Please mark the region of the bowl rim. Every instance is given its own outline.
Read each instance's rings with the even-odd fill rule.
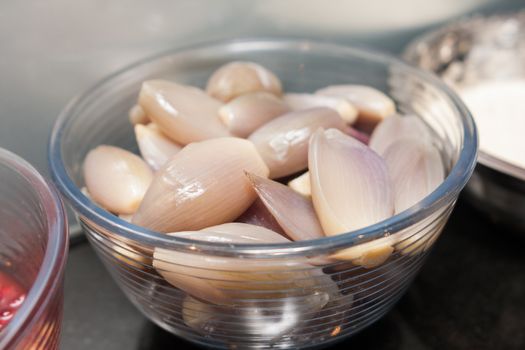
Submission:
[[[52,184],[47,182],[33,166],[23,159],[10,151],[0,148],[0,163],[4,164],[26,180],[38,199],[45,212],[45,219],[48,227],[47,234],[48,239],[43,259],[35,280],[26,294],[26,298],[12,319],[0,334],[0,349],[9,348],[16,345],[45,311],[47,306],[62,287],[61,282],[67,259],[68,241],[67,217],[60,196]]]
[[[472,24],[481,24],[487,21],[505,21],[519,17],[525,20],[525,10],[515,12],[505,12],[489,15],[483,15],[477,14],[448,23],[437,28],[423,33],[412,39],[405,48],[402,53],[404,60],[417,66],[415,59],[418,54],[418,50],[419,46],[433,41],[448,34],[453,31],[465,30],[472,31]],[[495,156],[488,152],[480,148],[478,151],[478,157],[477,161],[481,164],[489,168],[504,174],[509,175],[525,182],[525,168],[499,157]],[[433,71],[429,70],[428,71],[435,74]]]
[[[80,215],[109,231],[131,241],[142,242],[155,247],[191,251],[197,251],[212,255],[269,258],[321,254],[383,237],[391,231],[396,232],[426,217],[448,203],[452,203],[466,184],[474,169],[477,151],[477,131],[471,115],[459,97],[439,79],[433,75],[392,56],[375,50],[301,39],[251,38],[208,42],[174,48],[140,60],[121,69],[101,80],[83,93],[72,99],[61,112],[54,126],[49,140],[48,157],[52,177],[58,188]],[[334,236],[329,236],[312,240],[285,243],[232,245],[215,242],[206,242],[171,236],[156,232],[134,225],[111,214],[89,200],[74,183],[67,173],[61,151],[61,140],[65,128],[78,107],[95,92],[132,69],[151,64],[166,57],[206,49],[214,47],[237,52],[260,50],[274,50],[293,49],[306,54],[310,51],[329,52],[350,57],[370,60],[386,66],[394,65],[420,78],[444,93],[457,112],[463,131],[460,154],[456,163],[443,183],[425,198],[406,210],[376,224],[357,230]]]

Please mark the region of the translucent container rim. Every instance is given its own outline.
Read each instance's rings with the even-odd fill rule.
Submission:
[[[403,57],[410,63],[414,63],[415,57],[417,57],[418,47],[423,43],[431,42],[446,35],[454,30],[461,30],[472,31],[472,24],[497,20],[504,21],[518,17],[525,18],[525,10],[520,12],[503,13],[486,16],[482,15],[476,15],[453,22],[417,36],[410,41],[403,53]],[[479,148],[477,161],[481,164],[496,171],[506,174],[521,180],[525,181],[525,168],[516,165],[504,159],[490,154]]]
[[[69,102],[60,114],[55,124],[50,137],[48,155],[52,177],[59,189],[79,214],[95,224],[113,233],[133,241],[161,248],[196,251],[214,255],[268,258],[322,254],[382,237],[389,232],[396,232],[428,216],[439,208],[454,200],[470,178],[476,162],[478,140],[476,127],[471,115],[458,96],[434,75],[414,67],[390,55],[369,49],[349,47],[331,43],[297,39],[242,39],[198,44],[169,50],[134,63],[108,76]],[[65,130],[72,121],[77,109],[97,91],[112,83],[115,79],[140,66],[152,64],[166,56],[185,54],[202,49],[215,48],[237,52],[267,50],[292,49],[306,54],[311,51],[328,52],[332,55],[369,60],[386,66],[395,65],[407,73],[414,75],[443,92],[457,110],[458,117],[463,129],[463,142],[458,160],[443,183],[434,191],[412,207],[394,216],[373,225],[348,233],[311,240],[286,243],[229,245],[215,242],[205,242],[171,236],[156,232],[134,225],[115,216],[96,205],[83,194],[68,175],[62,156],[62,140]]]
[[[23,337],[26,330],[30,329],[32,323],[39,318],[60,287],[62,276],[66,265],[68,244],[68,236],[67,217],[60,196],[54,187],[44,179],[36,169],[25,160],[11,152],[0,148],[0,162],[6,165],[21,176],[28,182],[38,198],[40,205],[44,208],[48,230],[48,239],[42,263],[35,280],[28,292],[23,303],[7,326],[0,333],[0,348],[4,349],[15,345]]]

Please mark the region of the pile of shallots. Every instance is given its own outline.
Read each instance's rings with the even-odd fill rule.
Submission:
[[[410,207],[434,190],[444,179],[444,165],[429,130],[419,117],[397,115],[393,100],[375,88],[359,85],[340,85],[325,87],[313,93],[283,93],[280,79],[266,68],[251,62],[233,62],[220,67],[209,79],[205,91],[195,87],[162,80],[144,81],[137,103],[129,112],[142,158],[126,150],[102,144],[89,152],[84,163],[85,184],[90,198],[104,208],[140,226],[163,233],[197,240],[230,243],[272,243],[305,240],[344,233],[372,225]],[[366,267],[376,266],[384,262],[393,250],[391,239],[388,244],[376,246],[371,242],[339,252],[332,258],[348,260]],[[156,249],[154,260],[168,253],[164,250]],[[171,261],[166,255],[161,261]]]

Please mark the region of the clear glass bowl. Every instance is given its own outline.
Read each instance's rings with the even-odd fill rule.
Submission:
[[[175,50],[140,62],[118,72],[99,83],[67,106],[57,121],[50,140],[49,159],[54,181],[76,211],[90,241],[114,278],[131,301],[151,320],[168,331],[199,344],[228,348],[299,348],[321,346],[354,334],[383,316],[403,294],[423,263],[428,252],[443,228],[461,190],[471,175],[476,160],[477,142],[475,126],[468,112],[456,96],[438,80],[389,56],[365,50],[307,41],[272,40],[248,40],[215,43]],[[281,78],[287,91],[311,91],[330,84],[351,83],[371,85],[390,94],[401,111],[417,113],[434,131],[436,144],[441,151],[449,174],[444,183],[425,199],[402,213],[382,222],[354,232],[310,241],[265,245],[230,245],[195,241],[168,236],[135,226],[103,210],[82,194],[82,162],[87,152],[99,144],[110,144],[137,151],[133,131],[126,114],[135,101],[142,81],[156,77],[203,87],[210,73],[222,64],[235,60],[256,61],[269,68]],[[159,249],[186,258],[176,264],[158,257],[153,267],[152,254]],[[332,260],[327,256],[350,247],[358,255],[354,261]],[[229,267],[212,269],[197,264],[204,259]],[[166,281],[161,275],[168,276],[176,287]]]
[[[60,198],[53,186],[49,186],[39,173],[28,163],[10,152],[0,149],[0,229],[0,271],[10,276],[26,291],[26,298],[10,322],[0,333],[0,349],[20,349],[49,350],[58,348],[61,327],[63,296],[63,279],[68,247],[67,220]]]

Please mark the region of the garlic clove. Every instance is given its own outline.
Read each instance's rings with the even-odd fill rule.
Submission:
[[[135,125],[135,134],[138,146],[141,154],[144,159],[153,170],[156,171],[164,165],[164,164],[183,148],[181,146],[175,143],[165,136],[154,123],[150,123],[147,126],[139,124]]]
[[[232,221],[244,212],[255,200],[256,195],[249,181],[244,175],[244,171],[249,171],[261,176],[268,176],[268,170],[251,141],[232,137],[213,139],[191,144],[185,147],[170,160],[156,173],[140,207],[133,217],[132,223],[161,232],[202,229],[211,225]]]
[[[229,132],[219,119],[217,112],[222,105],[220,101],[213,99],[200,89],[163,80],[150,80],[143,83],[139,96],[139,103],[151,120],[159,126],[162,132],[176,142],[183,145],[212,138],[229,136]]]
[[[132,125],[143,124],[148,124],[150,121],[149,117],[146,114],[143,108],[139,105],[135,105],[129,110],[129,114],[128,112],[130,122]]]
[[[236,61],[223,65],[214,72],[209,79],[206,87],[206,91],[209,95],[222,101],[227,102],[238,96],[252,92],[265,91],[280,97],[282,90],[282,86],[280,81],[275,74],[261,65],[251,62]]]
[[[335,235],[355,230],[374,224],[391,216],[394,211],[393,190],[385,161],[367,146],[335,129],[319,130],[314,134],[310,142],[309,157],[309,164],[313,204],[317,213],[326,235]]]
[[[356,128],[370,133],[378,123],[387,117],[395,113],[395,104],[393,100],[381,91],[369,86],[359,85],[332,85],[316,91],[316,94],[327,96],[333,96],[345,98],[356,107],[359,112],[358,119],[356,123]]]
[[[407,138],[414,139],[424,140],[431,143],[431,135],[429,129],[420,118],[412,115],[402,116],[394,115],[380,122],[371,135],[369,146],[380,155],[383,155],[385,151],[390,145],[398,140]]]
[[[349,101],[344,98],[334,96],[330,96],[302,93],[288,93],[283,96],[284,102],[288,105],[290,109],[294,111],[303,110],[316,107],[324,107],[331,108],[337,111],[346,124],[352,124],[357,120],[358,110]]]
[[[113,146],[101,145],[90,151],[86,156],[83,167],[86,186],[92,199],[97,203],[109,211],[119,214],[133,214],[137,209],[143,198],[146,191],[152,180],[153,176],[152,172],[148,165],[138,156],[126,150]]]
[[[439,186],[444,181],[444,168],[440,153],[434,146],[424,141],[413,138],[411,139],[400,139],[389,146],[385,151],[383,155],[393,182],[395,203],[395,212],[398,213],[412,206],[424,198]]]
[[[313,295],[321,293],[334,293],[329,277],[323,274],[320,269],[309,265],[306,259],[299,258],[295,259],[286,258],[264,259],[233,257],[225,257],[217,255],[208,255],[200,251],[198,242],[185,252],[163,248],[155,248],[153,265],[161,276],[174,286],[199,299],[217,304],[236,304],[248,300],[254,302],[275,299]],[[169,233],[167,235],[207,242],[218,242],[230,245],[278,243],[290,242],[279,234],[262,227],[240,223],[228,223],[207,228],[201,231],[189,231]]]
[[[311,197],[311,191],[310,174],[308,171],[303,174],[288,182],[288,186],[295,191],[300,194],[306,197]]]
[[[284,231],[276,220],[273,216],[268,210],[259,197],[253,203],[241,216],[236,219],[236,223],[237,222],[255,225],[263,227],[278,233],[282,235],[286,235]]]
[[[253,174],[246,173],[259,197],[276,220],[290,238],[296,241],[319,238],[324,236],[322,229],[313,207],[311,200],[297,193],[285,185]]]
[[[278,178],[298,172],[306,168],[308,161],[308,143],[311,136],[319,127],[326,128],[331,128],[344,129],[346,126],[335,110],[324,107],[317,107],[308,110],[291,112],[274,119],[263,126],[250,135],[249,140],[253,142],[270,170],[270,178]]]
[[[289,109],[283,101],[274,95],[266,92],[256,92],[239,96],[223,106],[218,110],[219,117],[233,135],[240,137],[247,137],[258,128],[276,117],[289,112]]]

